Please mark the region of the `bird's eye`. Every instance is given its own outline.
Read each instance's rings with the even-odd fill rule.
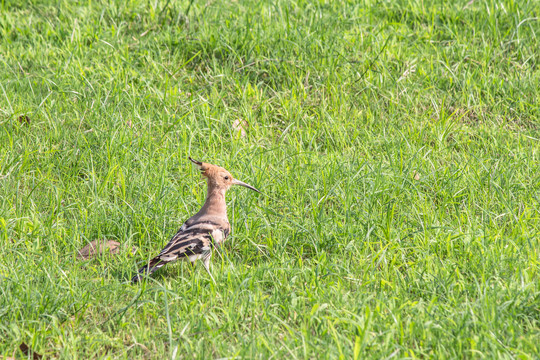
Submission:
[[[225,180],[229,180],[229,177],[227,176],[224,177]]]

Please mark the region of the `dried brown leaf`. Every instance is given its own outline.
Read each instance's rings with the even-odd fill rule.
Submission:
[[[18,117],[18,121],[22,124],[25,125],[30,125],[31,120],[30,119],[27,115],[22,115]]]
[[[27,358],[30,354],[34,360],[38,360],[42,358],[42,355],[32,350],[26,343],[22,342],[19,347],[23,354],[27,356]]]
[[[247,134],[246,130],[249,126],[249,125],[246,120],[237,119],[233,122],[233,126],[232,124],[233,129],[240,133],[240,137],[244,138]]]
[[[107,252],[111,254],[119,254],[120,243],[112,240],[101,239],[103,240],[95,240],[91,242],[81,249],[78,253],[78,259],[82,260],[86,260],[93,257],[103,254]]]

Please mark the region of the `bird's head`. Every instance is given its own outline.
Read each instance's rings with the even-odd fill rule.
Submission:
[[[201,174],[207,181],[209,186],[212,187],[227,190],[233,185],[239,185],[260,193],[260,191],[248,184],[236,179],[225,169],[219,166],[207,163],[200,162],[189,157],[189,160],[195,164],[201,172]]]

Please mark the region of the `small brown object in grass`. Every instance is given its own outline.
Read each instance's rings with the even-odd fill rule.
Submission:
[[[248,125],[247,121],[239,119],[238,119],[234,121],[233,125],[233,129],[237,131],[243,139],[247,134],[246,129],[247,129],[249,125]]]
[[[30,125],[30,118],[26,115],[22,115],[18,117],[18,120],[21,124],[26,125]]]
[[[41,359],[43,357],[40,354],[32,350],[26,343],[22,342],[19,347],[21,351],[24,355],[28,357],[30,355],[32,359],[37,360]]]
[[[113,254],[119,254],[120,243],[112,240],[101,239],[103,240],[94,240],[78,251],[78,259],[82,260],[86,260],[99,255],[106,253]]]

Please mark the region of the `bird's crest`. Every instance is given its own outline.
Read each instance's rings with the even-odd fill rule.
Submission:
[[[189,156],[189,160],[195,164],[201,172],[202,176],[209,179],[216,179],[221,176],[222,178],[227,177],[232,179],[232,175],[225,169],[219,166],[195,160],[190,157]]]

